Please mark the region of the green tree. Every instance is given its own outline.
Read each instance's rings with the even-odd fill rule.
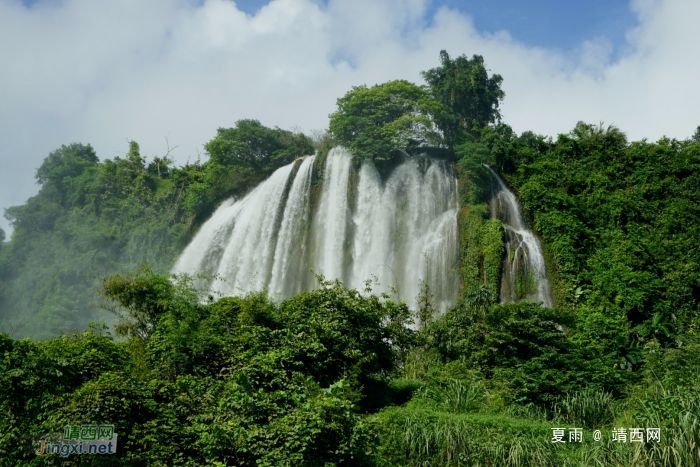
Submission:
[[[452,60],[446,51],[442,50],[440,54],[441,66],[421,73],[429,86],[432,94],[435,99],[442,103],[456,115],[458,128],[470,132],[481,129],[491,123],[500,122],[501,116],[498,108],[505,95],[504,91],[500,87],[503,79],[498,73],[489,77],[482,55],[475,55],[470,59],[463,55]]]
[[[258,120],[238,120],[233,128],[218,128],[216,137],[204,146],[214,163],[223,165],[250,166],[256,169],[268,169],[271,165],[278,166],[288,164],[298,157],[314,153],[312,140],[301,133],[295,133],[277,128],[270,128],[263,126]]]
[[[625,134],[618,128],[611,124],[606,127],[602,121],[597,125],[588,124],[580,120],[572,132],[571,136],[584,143],[600,143],[604,146],[615,148],[624,148],[627,144],[627,139]]]
[[[91,145],[85,145],[78,143],[74,143],[67,146],[63,145],[58,149],[52,152],[48,156],[37,170],[35,177],[40,184],[51,183],[60,184],[64,181],[66,177],[77,177],[88,167],[93,166],[98,163],[98,159]]]
[[[231,129],[219,129],[218,134],[206,147],[210,157],[207,162],[196,161],[177,168],[169,156],[174,148],[168,145],[166,155],[146,159],[135,141],[129,141],[127,155],[99,162],[91,146],[77,143],[62,146],[49,154],[37,171],[36,177],[41,185],[39,193],[23,205],[7,208],[4,215],[11,222],[14,231],[12,240],[3,246],[0,261],[0,328],[23,331],[14,337],[30,336],[34,338],[54,336],[62,329],[84,328],[91,321],[112,321],[113,317],[96,308],[98,277],[133,270],[146,261],[157,271],[168,270],[194,233],[224,199],[241,195],[283,165],[314,151],[311,140],[301,133],[266,127],[254,120],[243,120]]]
[[[401,152],[414,153],[425,147],[444,147],[445,143],[439,125],[449,118],[448,112],[440,103],[431,98],[427,91],[418,86],[403,80],[397,80],[369,87],[363,85],[357,86],[337,101],[337,111],[330,115],[329,130],[337,143],[347,147],[354,155],[374,161],[388,161]]]
[[[417,300],[418,307],[417,314],[419,324],[422,329],[427,328],[434,318],[437,312],[433,305],[433,300],[434,294],[431,293],[429,284],[425,280],[420,281],[421,288]]]
[[[102,296],[108,300],[102,305],[119,318],[115,328],[117,334],[126,337],[135,337],[146,343],[157,328],[160,319],[169,311],[176,309],[180,310],[195,307],[198,297],[188,286],[188,282],[173,282],[169,277],[157,275],[147,268],[142,268],[135,273],[126,275],[114,274],[102,279]]]

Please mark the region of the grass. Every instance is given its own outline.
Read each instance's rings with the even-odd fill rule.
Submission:
[[[554,411],[557,415],[557,419],[569,424],[570,426],[591,428],[596,427],[601,427],[612,423],[615,417],[615,409],[616,405],[611,393],[586,387],[583,391],[565,395],[555,404]]]
[[[519,419],[503,414],[483,414],[479,413],[457,414],[417,408],[390,408],[377,415],[383,429],[382,438],[383,457],[393,465],[418,466],[505,466],[556,465],[554,453],[561,447],[551,445],[551,424],[543,421],[535,422],[531,420]]]
[[[427,386],[421,389],[417,392],[416,397],[425,401],[430,401],[437,408],[443,411],[454,413],[466,413],[476,411],[482,408],[487,398],[488,394],[482,383],[478,382],[468,382],[457,380],[452,380],[441,386]]]
[[[700,390],[666,390],[662,387],[649,388],[646,394],[625,406],[614,400],[610,393],[589,388],[563,396],[555,403],[553,411],[512,405],[498,411],[489,406],[488,393],[480,383],[464,381],[449,381],[440,385],[432,385],[416,391],[412,400],[404,406],[384,409],[373,417],[380,430],[382,465],[413,467],[443,466],[524,467],[534,466],[589,467],[687,467],[700,465]],[[613,427],[657,427],[661,429],[661,442],[624,443],[611,440]],[[584,427],[583,443],[552,443],[552,427]],[[598,442],[593,439],[593,429],[601,429],[602,439]]]

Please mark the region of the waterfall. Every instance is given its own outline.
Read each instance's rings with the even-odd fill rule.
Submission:
[[[457,224],[458,194],[456,177],[443,161],[434,161],[424,157],[410,158],[393,171],[384,185],[375,166],[365,164],[360,168],[357,206],[352,220],[354,227],[354,239],[352,247],[352,270],[349,283],[354,287],[360,287],[363,281],[373,276],[379,277],[383,292],[390,293],[389,285],[396,288],[400,299],[406,301],[413,309],[416,305],[415,300],[420,291],[422,281],[426,281],[434,295],[434,303],[443,312],[456,302],[459,286],[459,277],[457,272],[458,248]]]
[[[363,290],[365,281],[376,277],[380,286],[373,286],[373,292],[385,292],[415,308],[422,281],[427,283],[433,296],[434,307],[444,311],[455,303],[459,295],[458,240],[457,212],[459,208],[457,179],[450,164],[424,156],[407,158],[383,180],[375,166],[368,163],[356,165],[351,154],[343,148],[335,148],[328,154],[321,179],[313,181],[317,161],[314,155],[279,169],[242,199],[225,201],[201,228],[176,263],[173,272],[217,276],[206,284],[215,296],[235,295],[265,289],[275,298],[286,298],[317,286],[313,274],[322,274],[328,279],[339,279],[348,287]]]
[[[308,157],[303,160],[291,188],[278,236],[273,264],[273,269],[270,286],[270,290],[276,291],[286,296],[290,296],[300,289],[304,273],[300,259],[304,255],[305,235],[304,223],[308,221],[310,210],[310,192],[314,157]]]
[[[230,295],[253,290],[260,290],[268,284],[277,236],[276,224],[284,201],[285,191],[294,163],[276,170],[272,176],[257,187],[246,197],[235,203],[228,202],[219,207],[210,220],[205,223],[175,265],[174,271],[178,273],[201,274],[214,274],[218,276],[212,285],[212,292],[216,295]]]
[[[485,165],[492,175],[492,199],[490,203],[491,218],[501,220],[505,230],[506,251],[500,294],[500,303],[513,303],[523,299],[542,303],[544,307],[552,308],[553,304],[549,282],[547,277],[545,263],[541,245],[537,238],[526,226],[516,197],[497,173],[489,167]]]
[[[348,194],[348,184],[352,163],[350,152],[335,147],[328,155],[326,165],[320,204],[314,227],[315,237],[315,245],[318,251],[318,256],[313,269],[330,279],[343,279],[344,246],[348,228],[349,205]]]

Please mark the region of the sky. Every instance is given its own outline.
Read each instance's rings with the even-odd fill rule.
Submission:
[[[238,119],[254,118],[269,126],[307,131],[324,129],[337,100],[354,86],[403,79],[422,84],[420,72],[438,66],[439,50],[446,49],[451,56],[481,54],[489,70],[504,77],[503,119],[519,133],[528,130],[551,136],[571,131],[577,121],[614,123],[632,139],[688,138],[700,123],[700,27],[700,0],[287,0],[148,0],[0,0],[0,208],[21,204],[39,191],[33,175],[49,152],[71,142],[91,143],[101,160],[126,154],[129,140],[138,141],[146,158],[165,154],[168,140],[177,165],[207,157],[202,148],[219,127],[231,127]],[[9,234],[12,226],[0,218],[0,226]]]

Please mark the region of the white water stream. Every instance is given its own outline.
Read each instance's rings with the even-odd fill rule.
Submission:
[[[504,261],[504,269],[501,282],[500,303],[512,303],[525,299],[536,302],[541,302],[544,307],[552,308],[553,304],[549,281],[547,277],[545,263],[540,242],[531,231],[527,229],[516,197],[497,173],[487,166],[492,175],[492,199],[490,203],[491,218],[502,220],[506,235],[506,253]]]
[[[322,274],[328,279],[340,279],[346,286],[363,290],[365,280],[376,277],[381,285],[372,291],[391,293],[390,286],[398,291],[392,298],[406,301],[414,310],[423,280],[429,284],[435,306],[443,312],[457,301],[459,290],[457,209],[459,204],[457,181],[451,167],[442,161],[421,157],[408,158],[383,181],[374,165],[362,164],[358,170],[354,167],[351,154],[342,148],[335,148],[327,156],[318,205],[312,214],[312,180],[315,158],[311,157],[279,169],[244,198],[223,203],[202,227],[176,263],[174,273],[217,275],[217,279],[207,284],[216,296],[237,295],[266,288],[274,298],[285,298],[317,286],[313,273]]]

